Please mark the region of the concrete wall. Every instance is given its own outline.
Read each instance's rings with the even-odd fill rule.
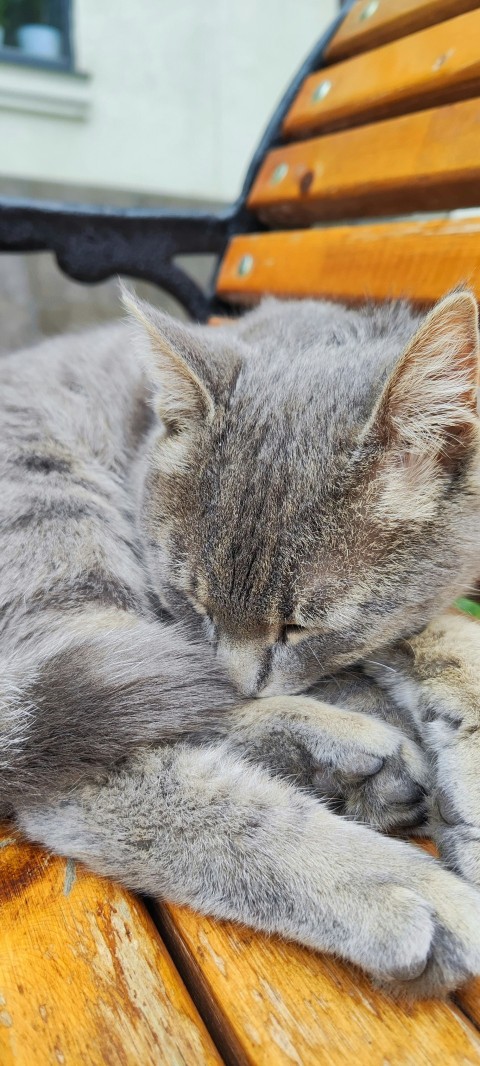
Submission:
[[[336,12],[335,0],[226,0],[94,0],[74,0],[76,66],[89,77],[84,79],[0,63],[0,176],[155,193],[169,196],[230,201],[237,193],[252,151],[281,93],[301,61]]]

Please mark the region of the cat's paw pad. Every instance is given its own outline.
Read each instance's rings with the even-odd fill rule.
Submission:
[[[428,814],[427,797],[429,790],[429,771],[425,760],[418,746],[395,730],[386,727],[381,738],[380,732],[375,737],[375,753],[359,751],[343,761],[340,756],[337,765],[321,765],[315,773],[313,783],[318,794],[329,801],[336,811],[382,831],[395,830],[410,832],[425,825]]]

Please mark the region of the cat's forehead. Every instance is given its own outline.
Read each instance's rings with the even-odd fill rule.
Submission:
[[[282,301],[269,297],[236,325],[237,335],[251,347],[270,354],[282,349],[299,354],[308,349],[357,349],[378,342],[388,344],[398,342],[401,348],[408,341],[419,322],[419,317],[407,303],[401,301],[378,305],[365,305],[360,309],[347,307],[325,301],[299,300]]]
[[[239,337],[244,344],[241,362],[230,397],[228,430],[232,434],[248,425],[250,433],[258,424],[264,431],[269,425],[271,433],[284,430],[293,443],[302,444],[301,435],[311,433],[314,438],[335,437],[338,430],[368,416],[388,374],[395,364],[415,330],[416,320],[409,309],[402,304],[360,312],[321,302],[305,301],[285,303],[272,300],[262,305],[239,325]]]
[[[258,496],[265,500],[276,499],[276,506],[288,500],[298,508],[297,494],[313,494],[319,499],[324,486],[339,479],[339,473],[354,450],[381,388],[381,380],[363,380],[359,387],[352,386],[352,374],[344,366],[342,373],[322,372],[321,366],[298,360],[296,368],[269,365],[264,372],[258,367],[244,367],[235,388],[235,393],[227,408],[219,412],[216,424],[212,427],[211,448],[206,465],[211,478],[211,487],[224,496],[231,492],[245,494],[245,504],[258,507]]]

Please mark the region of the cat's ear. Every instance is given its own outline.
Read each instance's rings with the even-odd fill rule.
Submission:
[[[372,420],[375,432],[385,446],[391,446],[398,452],[426,453],[448,463],[454,461],[469,446],[477,419],[477,397],[480,347],[477,304],[472,292],[460,290],[450,294],[438,303],[426,317],[401,358],[386,385]]]
[[[134,340],[154,390],[154,406],[163,422],[177,431],[188,427],[200,420],[211,422],[215,409],[214,395],[209,383],[209,352],[194,334],[191,328],[152,307],[121,285],[122,302],[129,315],[134,331]]]

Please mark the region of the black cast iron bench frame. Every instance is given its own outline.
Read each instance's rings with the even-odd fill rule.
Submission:
[[[266,153],[279,142],[283,120],[306,77],[325,66],[324,58],[327,47],[354,1],[349,0],[307,57],[285,93],[263,135],[249,167],[239,198],[231,208],[218,213],[138,209],[117,209],[112,207],[69,204],[22,199],[0,198],[0,251],[14,253],[49,251],[53,253],[61,270],[71,278],[83,283],[96,283],[118,274],[153,282],[177,299],[193,319],[204,323],[212,314],[225,312],[225,306],[215,295],[213,279],[208,293],[175,261],[176,256],[214,254],[220,259],[232,236],[265,228],[246,207],[248,195]]]

